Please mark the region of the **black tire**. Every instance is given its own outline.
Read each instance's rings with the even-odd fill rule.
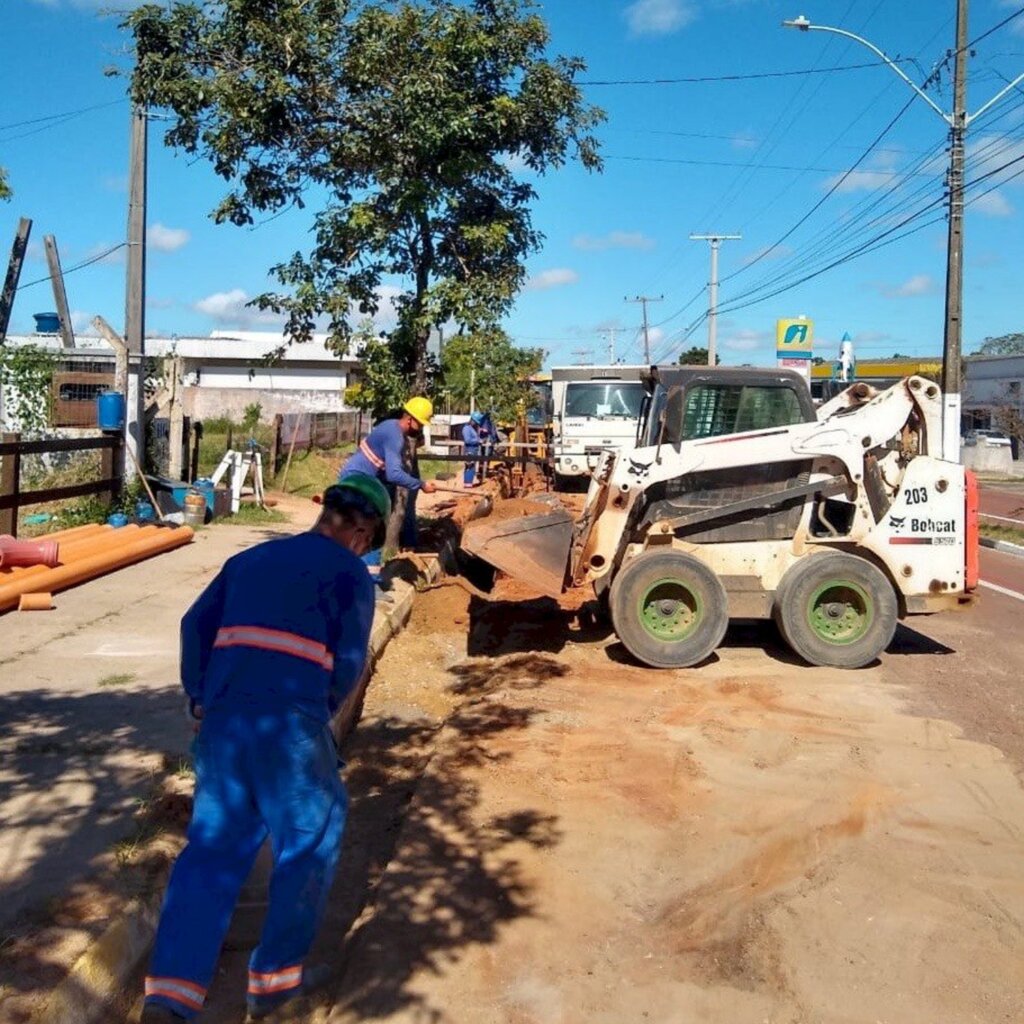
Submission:
[[[860,668],[874,661],[890,645],[895,632],[899,609],[895,589],[883,572],[866,559],[842,551],[809,555],[787,571],[776,594],[773,615],[783,637],[796,654],[813,665],[843,668]]]
[[[706,660],[721,643],[729,622],[727,596],[721,583],[712,571],[694,557],[674,550],[645,552],[627,562],[617,575],[610,590],[610,612],[616,633],[629,652],[641,662],[656,668],[679,668],[692,666]]]

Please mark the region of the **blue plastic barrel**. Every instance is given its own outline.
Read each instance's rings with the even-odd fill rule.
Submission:
[[[101,392],[97,397],[97,421],[99,429],[113,432],[120,431],[124,428],[126,406],[123,394],[115,391]]]
[[[135,510],[135,517],[140,522],[148,522],[152,521],[156,518],[156,514],[152,504],[143,498],[136,501]]]
[[[110,515],[107,520],[108,525],[116,528],[120,528],[125,526],[129,523],[128,516],[123,513],[118,512]]]
[[[192,488],[202,494],[205,498],[210,517],[214,514],[215,491],[215,486],[211,478],[199,478],[192,483]]]
[[[32,314],[36,324],[36,333],[43,334],[55,334],[60,332],[60,322],[58,314],[54,312]]]

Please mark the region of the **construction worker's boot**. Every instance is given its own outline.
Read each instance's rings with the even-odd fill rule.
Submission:
[[[261,996],[249,996],[247,1002],[248,1013],[247,1021],[267,1020],[281,1008],[302,997],[314,994],[324,988],[332,977],[332,970],[327,964],[304,966],[301,986],[279,995]]]
[[[143,1008],[140,1019],[140,1024],[184,1024],[187,1018],[160,1004],[152,1003],[146,1003]]]

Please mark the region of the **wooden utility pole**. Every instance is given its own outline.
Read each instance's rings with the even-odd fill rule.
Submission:
[[[58,318],[63,349],[75,349],[75,341],[57,245],[54,235],[44,235],[44,246]]]
[[[0,300],[0,343],[5,339],[25,257],[32,225],[32,221],[27,218],[21,218],[13,242],[9,264]]]
[[[629,300],[628,296],[624,301],[642,304],[643,314],[643,330],[645,361],[647,365],[651,365],[651,356],[649,336],[649,330],[647,309],[648,303],[663,301],[664,296],[650,297],[641,295]]]
[[[963,255],[964,168],[965,140],[968,122],[966,99],[968,48],[968,0],[958,0],[956,47],[954,62],[954,102],[950,123],[950,165],[948,175],[948,231],[942,383],[944,399],[942,449],[944,459],[959,463],[960,452]]]

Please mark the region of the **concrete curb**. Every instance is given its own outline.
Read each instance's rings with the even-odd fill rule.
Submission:
[[[93,1024],[103,1018],[112,1002],[148,954],[155,936],[163,895],[162,889],[145,900],[132,901],[121,917],[108,927],[77,960],[69,973],[54,990],[47,1002],[32,1018],[32,1024]],[[390,641],[400,633],[409,620],[417,591],[416,585],[396,577],[391,578],[390,589],[377,604],[371,634],[366,678],[339,712],[332,727],[337,735],[343,736],[355,725],[365,689],[374,668]],[[416,565],[420,578],[432,584],[441,576],[440,564],[435,558]]]
[[[981,546],[1003,552],[1017,557],[1024,558],[1024,546],[992,538],[984,537],[980,537],[979,540]]]

